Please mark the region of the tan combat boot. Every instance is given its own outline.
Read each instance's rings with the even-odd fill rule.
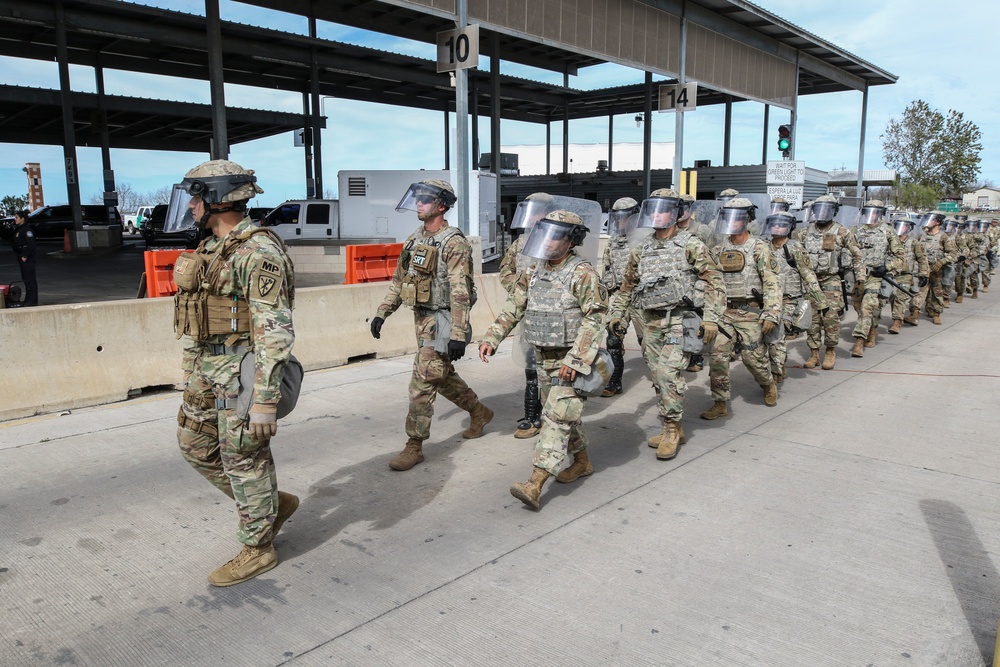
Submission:
[[[272,531],[272,539],[278,532],[284,523],[297,509],[300,503],[299,497],[282,491],[278,491],[278,507]]]
[[[908,316],[902,320],[907,324],[913,326],[919,326],[919,311],[915,309],[911,309]]]
[[[963,294],[959,293],[953,301],[957,304],[963,303],[964,298]],[[945,308],[949,307],[947,301],[945,301]]]
[[[888,332],[890,334],[897,334],[900,332],[903,320],[901,319],[893,319],[892,325],[889,327]]]
[[[245,545],[236,557],[214,571],[207,577],[211,586],[224,587],[241,583],[273,569],[278,563],[276,553],[272,544],[255,546]]]
[[[478,438],[482,436],[484,427],[493,419],[494,412],[480,402],[470,411],[471,419],[470,426],[462,433],[463,438],[470,439]]]
[[[942,324],[941,323],[941,319],[940,314],[933,314],[932,316],[932,320],[933,324],[938,325]]]
[[[700,415],[701,418],[707,420],[713,420],[728,415],[726,401],[715,401],[713,406]]]
[[[836,347],[826,347],[825,353],[821,367],[824,370],[830,370],[834,368],[836,357]]]
[[[981,288],[981,292],[984,293],[988,293],[989,291],[989,286],[985,285]]]
[[[511,495],[520,500],[525,504],[537,510],[540,508],[539,499],[542,488],[551,475],[546,471],[539,468],[534,468],[530,479],[524,483],[515,483],[510,488]]]
[[[576,481],[579,477],[592,475],[593,469],[589,460],[589,456],[586,449],[582,449],[574,454],[574,462],[567,468],[558,474],[556,478],[558,482],[565,483],[570,483]]]
[[[662,438],[666,430],[666,424],[665,422],[663,431],[647,439],[648,446],[652,448],[658,448]],[[683,428],[683,424],[679,421],[677,423],[679,430],[679,443],[682,444],[686,443],[686,436]]]
[[[768,406],[775,406],[778,399],[778,387],[776,382],[773,382],[766,386],[762,386],[764,402]]]
[[[860,337],[856,337],[854,345],[851,351],[851,357],[864,357],[864,347],[865,339]]]
[[[942,304],[943,308],[950,308],[950,298],[946,297],[942,299]]]
[[[864,344],[865,347],[870,348],[875,347],[877,340],[877,325],[873,323],[868,333],[867,339]]]
[[[971,294],[971,298],[974,299],[978,299],[978,288],[973,288]]]
[[[816,367],[820,362],[819,352],[818,348],[810,349],[810,357],[803,363],[803,368],[807,369],[811,369]]]
[[[664,420],[664,426],[656,452],[656,458],[659,460],[669,460],[674,458],[677,454],[678,449],[682,432],[682,428],[679,422],[676,421]]]
[[[392,459],[389,463],[389,467],[398,471],[405,471],[424,461],[424,457],[422,454],[422,441],[414,438],[409,438],[403,450]]]

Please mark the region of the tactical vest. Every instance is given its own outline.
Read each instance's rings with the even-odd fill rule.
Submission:
[[[906,273],[910,275],[917,275],[919,272],[919,264],[915,250],[915,241],[912,237],[908,237],[903,243],[906,262]]]
[[[842,226],[838,223],[834,222],[826,232],[821,231],[811,222],[802,235],[800,239],[811,259],[815,273],[819,276],[833,275],[838,273],[841,267],[841,259],[837,239],[837,232]]]
[[[763,295],[763,287],[762,280],[757,268],[753,251],[757,243],[764,243],[760,239],[752,236],[741,245],[735,245],[727,238],[721,248],[719,262],[722,267],[724,281],[726,290],[727,301],[756,301],[753,290]]]
[[[633,291],[632,296],[633,305],[639,310],[669,310],[681,305],[685,297],[694,302],[694,289],[697,276],[687,260],[686,249],[691,233],[684,230],[672,238],[662,242],[651,236],[644,241],[640,251],[638,267],[639,281]]]
[[[631,253],[631,250],[626,237],[610,237],[607,242],[608,251],[610,263],[602,277],[602,282],[609,291],[613,291],[619,289],[623,281],[624,272],[628,264]]]
[[[796,241],[789,239],[781,248],[776,250],[772,248],[772,254],[777,260],[783,284],[783,295],[794,299],[802,296],[804,292],[804,288],[801,276],[797,268],[791,266],[788,260],[792,255],[791,250],[794,244],[798,245]]]
[[[865,266],[870,268],[885,265],[889,246],[887,230],[881,225],[870,226],[866,224],[853,229],[862,254],[862,261]]]
[[[422,228],[413,233],[404,244],[405,270],[402,280],[400,295],[403,305],[429,310],[442,310],[450,308],[451,287],[448,275],[448,268],[443,256],[446,243],[455,235],[464,236],[458,228],[449,225],[443,227],[430,237],[422,235]],[[471,262],[467,274],[471,276],[472,271]]]
[[[924,245],[926,252],[928,264],[932,265],[945,258],[944,240],[945,234],[940,232],[934,235],[926,234],[922,234],[917,241]]]
[[[528,296],[523,323],[523,339],[530,344],[542,348],[563,348],[572,346],[576,340],[582,320],[583,314],[576,296],[572,293],[571,284],[573,273],[580,264],[590,264],[585,258],[574,255],[557,269],[551,269],[544,263],[540,262],[533,270],[528,289]]]
[[[240,235],[226,238],[217,251],[210,251],[206,248],[212,237],[202,241],[194,253],[183,253],[176,259],[174,270],[174,281],[178,288],[175,298],[174,328],[178,338],[185,334],[200,342],[207,342],[211,337],[224,335],[238,340],[252,331],[252,321],[246,294],[238,291],[239,286],[229,281],[230,290],[224,291],[222,275],[231,258],[244,242],[258,234],[265,234],[272,238],[283,251],[284,263],[283,267],[290,304],[294,303],[294,269],[288,258],[283,241],[272,230],[265,228],[254,228]]]

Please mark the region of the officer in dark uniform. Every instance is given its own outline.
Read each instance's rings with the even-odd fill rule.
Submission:
[[[23,210],[16,213],[14,217],[15,231],[12,243],[13,249],[18,259],[18,264],[25,287],[25,300],[22,306],[38,306],[38,294],[36,274],[36,260],[35,256],[36,244],[35,236],[31,225],[25,222],[29,211]]]

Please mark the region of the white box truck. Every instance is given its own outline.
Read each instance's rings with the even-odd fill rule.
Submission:
[[[411,183],[427,179],[451,180],[450,172],[445,170],[345,170],[338,173],[339,200],[293,200],[284,203],[266,215],[264,224],[272,227],[285,240],[325,240],[343,243],[355,239],[362,242],[401,242],[420,225],[415,213],[409,211],[397,212],[395,208]],[[470,236],[480,236],[482,244],[484,262],[499,258],[497,239],[496,175],[474,171],[470,173]],[[456,225],[458,208],[450,210],[446,216],[449,224]]]

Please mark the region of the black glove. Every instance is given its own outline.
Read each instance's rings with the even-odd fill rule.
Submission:
[[[376,317],[372,319],[370,325],[370,329],[372,336],[376,339],[380,339],[380,335],[381,329],[384,323],[384,318],[380,317]]]
[[[957,259],[958,262],[963,262],[966,260],[966,256],[958,256]]]
[[[869,272],[872,276],[878,278],[884,278],[887,274],[887,269],[884,265],[880,266],[872,267]]]
[[[466,350],[466,343],[462,341],[450,340],[448,343],[448,354],[451,361],[456,361],[464,357]]]
[[[928,280],[929,280],[927,276],[919,276],[918,279],[918,286],[922,288],[928,284]]]

